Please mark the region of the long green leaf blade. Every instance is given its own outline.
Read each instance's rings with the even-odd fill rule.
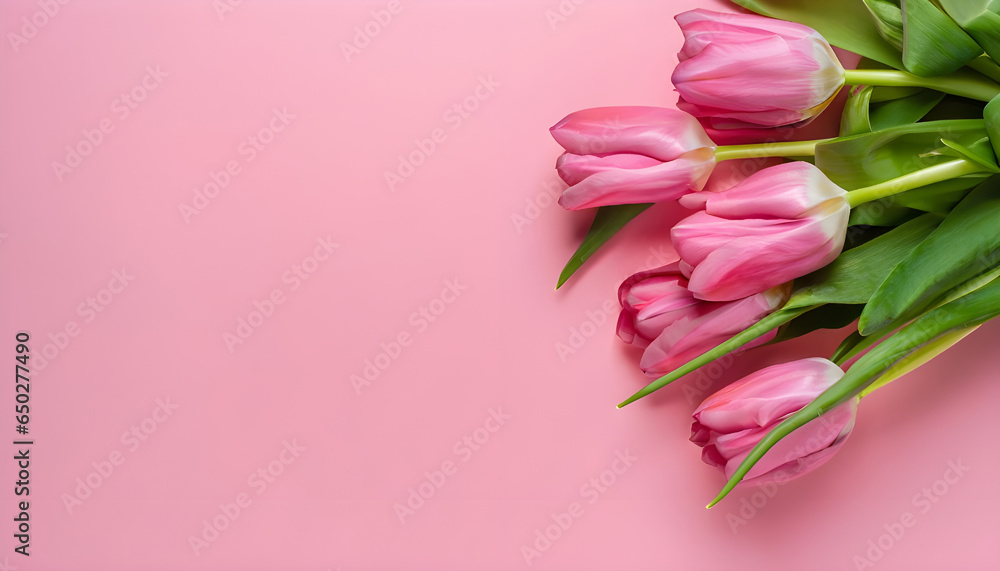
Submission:
[[[1000,177],[995,176],[975,188],[945,219],[935,231],[909,253],[907,257],[894,267],[868,303],[859,321],[859,331],[865,335],[895,323],[900,323],[920,313],[953,288],[993,268],[998,264],[997,255],[1000,249]]]
[[[653,205],[649,204],[637,204],[606,206],[600,207],[588,232],[580,245],[561,272],[556,288],[558,290],[597,250],[630,221]]]

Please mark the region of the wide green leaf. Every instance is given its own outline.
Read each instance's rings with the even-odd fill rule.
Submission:
[[[556,289],[560,288],[597,250],[630,221],[653,205],[649,204],[637,204],[606,206],[600,207],[587,234],[560,274]]]
[[[952,289],[997,266],[1000,246],[1000,178],[995,175],[969,193],[944,220],[937,229],[895,266],[869,301],[859,321],[859,331],[866,335],[897,323],[902,323],[924,311]]]
[[[932,0],[902,0],[903,32],[903,63],[907,70],[917,75],[928,77],[948,74],[958,70],[981,54],[983,50],[951,17],[940,10]]]
[[[944,99],[945,94],[934,90],[925,89],[909,96],[878,103],[872,103],[870,110],[870,120],[871,130],[876,131],[917,122],[923,118]]]
[[[866,304],[895,265],[903,259],[932,233],[942,220],[938,215],[926,214],[905,223],[862,245],[844,252],[829,265],[797,280],[795,291],[784,308],[810,307],[820,304]]]
[[[985,122],[985,127],[991,141],[996,156],[1000,157],[1000,94],[986,105],[983,113]]]
[[[919,212],[913,209],[893,204],[881,200],[867,203],[854,207],[851,211],[848,223],[849,227],[862,226],[870,226],[891,227],[899,225],[918,216]]]
[[[976,186],[988,177],[988,173],[981,175],[971,175],[924,186],[878,201],[874,201],[861,206],[880,205],[884,202],[892,208],[904,208],[926,212],[946,214]]]
[[[797,22],[813,28],[825,37],[831,44],[883,63],[897,69],[903,69],[899,51],[887,43],[879,34],[862,0],[731,0],[736,4],[755,12],[775,18]]]
[[[863,397],[923,365],[953,346],[980,327],[981,323],[964,329],[959,329],[945,334],[926,344],[921,346],[910,354],[908,358],[901,361],[883,373],[858,395]]]
[[[774,344],[802,336],[820,329],[840,329],[850,324],[860,316],[864,305],[832,304],[820,306],[801,315],[779,328],[777,336],[769,343]]]
[[[942,137],[961,144],[971,145],[986,136],[986,126],[983,120],[969,119],[965,120],[934,121],[903,125],[869,133],[831,140],[816,146],[815,164],[835,183],[848,190],[869,186],[955,159],[940,153]]]
[[[1000,59],[1000,0],[937,0],[940,5],[950,17],[981,46],[984,51],[994,59]]]

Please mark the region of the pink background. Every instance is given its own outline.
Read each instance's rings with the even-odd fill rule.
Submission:
[[[529,567],[523,546],[539,550],[529,566],[538,569],[855,569],[880,540],[885,550],[872,566],[883,570],[995,569],[1000,565],[996,374],[998,323],[988,324],[945,356],[866,400],[850,443],[820,471],[770,492],[742,488],[711,511],[703,509],[724,482],[688,440],[691,410],[714,388],[769,363],[831,352],[842,334],[830,332],[745,354],[709,378],[695,376],[619,412],[613,405],[644,384],[635,353],[613,337],[615,315],[604,312],[624,276],[670,257],[667,228],[685,214],[677,206],[659,205],[624,232],[563,290],[553,292],[556,275],[590,222],[588,213],[566,213],[549,199],[558,149],[546,129],[569,112],[594,105],[674,105],[669,76],[682,38],[671,17],[686,8],[724,6],[723,1],[410,1],[378,2],[246,0],[220,16],[212,0],[164,2],[17,0],[0,3],[0,27],[8,41],[0,50],[0,330],[12,361],[16,331],[30,331],[32,353],[30,559],[14,553],[16,448],[7,442],[0,462],[1,564],[24,569],[342,569],[517,569]],[[270,313],[241,344],[232,340],[256,302]],[[411,152],[421,164],[392,190],[385,177]],[[15,439],[13,381],[2,396],[3,433]],[[228,186],[196,205],[194,188],[204,188],[230,166]],[[67,162],[67,144],[88,152],[71,172],[55,173],[53,162]],[[951,462],[970,467],[956,482],[935,488]],[[378,33],[353,54],[343,50],[365,26]],[[886,532],[909,511],[917,521],[895,540]],[[568,518],[571,525],[546,544],[535,534]],[[411,512],[399,512],[415,489],[434,494]],[[366,360],[384,367],[366,387],[351,382],[365,374]],[[913,502],[927,487],[935,503]],[[9,33],[33,36],[12,46]]]

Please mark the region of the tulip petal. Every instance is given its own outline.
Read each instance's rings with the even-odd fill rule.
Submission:
[[[690,191],[702,189],[715,163],[713,150],[702,148],[690,152],[674,160],[652,167],[633,169],[610,168],[593,174],[565,190],[559,200],[559,204],[567,209],[574,210],[616,204],[633,204],[673,200]]]
[[[790,362],[762,369],[718,391],[703,402],[694,413],[691,440],[704,448],[702,458],[707,463],[721,468],[730,479],[745,458],[773,428],[811,403],[813,399],[843,378],[845,372],[828,360],[815,358]],[[807,423],[778,442],[753,468],[744,481],[761,484],[779,477],[786,481],[809,472],[827,461],[842,445],[853,428],[859,399],[851,399]]]
[[[704,255],[706,245],[713,242],[708,236],[685,246],[675,238],[674,245],[684,259],[695,265],[689,280],[689,289],[697,298],[709,301],[725,301],[742,298],[808,274],[832,262],[842,252],[850,209],[845,202],[830,213],[805,219],[786,221],[732,221],[747,229],[747,222],[772,222],[767,232],[751,227],[755,232],[744,230],[743,236],[734,238]],[[697,256],[689,260],[684,250],[691,250]]]
[[[774,365],[751,374],[721,389],[706,399],[693,413],[695,419],[720,432],[732,432],[768,425],[808,404],[815,396],[828,388],[843,376],[843,371],[827,359],[811,358]]]
[[[622,169],[626,170],[652,167],[662,164],[659,160],[644,155],[626,154],[618,154],[601,157],[592,155],[576,155],[568,152],[562,154],[557,160],[556,167],[558,174],[566,184],[571,185],[577,184],[587,177],[600,172],[616,169]]]
[[[678,55],[679,63],[672,74],[672,82],[681,96],[678,108],[700,118],[725,118],[748,124],[770,127],[800,123],[822,112],[844,84],[844,71],[831,47],[819,33],[803,25],[753,15],[716,13],[704,9],[683,13],[676,18],[686,39]]]
[[[824,102],[838,91],[843,84],[843,69],[838,67],[829,71],[816,61],[812,53],[792,50],[782,38],[773,37],[740,44],[712,44],[704,48],[698,57],[681,62],[674,70],[671,79],[686,105],[698,107],[695,116],[727,117],[761,125],[781,118],[794,117],[787,123],[805,119],[803,111]]]
[[[665,108],[632,106],[628,107],[608,107],[587,109],[570,114],[550,129],[552,136],[566,151],[578,155],[605,155],[623,153],[643,155],[663,161],[671,161],[692,150],[704,147],[714,148],[714,144],[704,131],[697,119],[681,111]]]
[[[803,225],[805,221],[763,219],[733,220],[717,217],[702,211],[694,214],[677,223],[671,230],[671,240],[678,253],[685,262],[694,266],[700,265],[710,254],[734,241],[742,238],[751,239],[761,239],[782,233],[789,229]],[[703,198],[703,193],[699,193],[698,198]]]
[[[794,161],[775,166],[752,174],[736,186],[723,192],[702,192],[680,199],[681,205],[690,208],[700,207],[713,216],[730,219],[777,218],[792,219],[799,218],[830,200],[846,198],[847,192],[830,181],[818,168],[804,161]]]
[[[657,378],[713,347],[774,311],[788,299],[789,288],[779,288],[730,303],[701,303],[702,315],[693,313],[666,326],[645,350],[639,365],[648,377]],[[745,350],[765,343],[775,336],[776,332],[771,332],[748,343],[739,349]]]

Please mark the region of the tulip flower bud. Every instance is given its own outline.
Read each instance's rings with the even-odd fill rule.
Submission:
[[[690,191],[702,189],[715,164],[714,144],[696,119],[678,110],[650,107],[608,107],[583,110],[569,115],[550,129],[552,136],[567,151],[557,159],[558,174],[570,187],[564,191],[559,200],[560,205],[571,210],[618,204],[634,204],[672,200]]]
[[[850,210],[846,192],[827,178],[818,168],[804,161],[795,161],[760,170],[728,190],[720,192],[700,192],[681,198],[682,206],[703,209],[678,223],[671,231],[673,245],[681,257],[680,269],[689,277],[688,288],[696,298],[711,301],[729,301],[743,298],[787,282],[821,268],[836,259],[843,247]]]
[[[700,118],[724,119],[730,121],[713,121],[712,126],[717,129],[740,128],[746,125],[770,127],[802,124],[822,112],[844,84],[844,70],[830,46],[819,33],[804,25],[750,14],[730,14],[698,9],[679,14],[676,18],[686,39],[678,56],[680,61],[672,76],[672,81],[680,96],[678,108]]]
[[[703,461],[722,470],[729,479],[750,451],[765,435],[786,418],[803,408],[842,377],[844,373],[837,365],[825,359],[810,358],[772,366],[756,372],[722,389],[705,400],[694,412],[691,440],[703,448]],[[754,483],[791,480],[812,471],[827,461],[843,444],[853,428],[859,399],[854,398],[802,426],[781,440],[756,463],[743,481]]]
[[[640,272],[626,279],[618,290],[622,309],[618,323],[618,334],[625,342],[645,348],[640,364],[647,376],[658,378],[733,336],[782,306],[789,297],[790,288],[786,285],[736,301],[724,303],[707,302],[696,299],[687,289],[687,283],[676,262],[656,269]],[[742,351],[770,341],[777,332],[771,332],[743,346]]]

